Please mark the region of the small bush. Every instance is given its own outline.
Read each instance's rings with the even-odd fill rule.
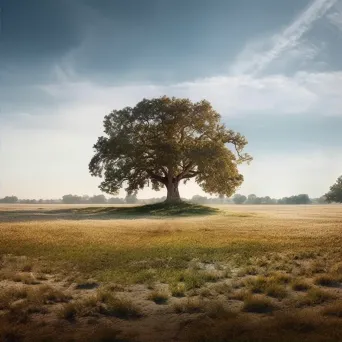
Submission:
[[[8,308],[11,303],[12,302],[16,300],[26,298],[27,296],[27,292],[26,288],[22,287],[21,288],[17,287],[12,287],[14,288],[9,288],[5,290],[0,291],[0,310],[4,310]]]
[[[100,289],[99,291],[98,289],[96,296],[97,300],[105,303],[106,301],[110,300],[112,296],[113,296],[115,292],[108,289]]]
[[[196,298],[187,298],[179,301],[173,305],[174,311],[177,313],[190,313],[188,314],[204,312],[205,310],[205,306],[203,301]]]
[[[36,276],[36,279],[40,281],[41,280],[47,280],[48,279],[46,275],[42,273],[38,273]]]
[[[85,316],[92,316],[100,314],[100,306],[98,300],[96,296],[92,296],[84,299],[73,302],[68,303],[63,305],[61,309],[57,313],[57,317],[68,320],[74,320],[78,316],[84,317]]]
[[[243,311],[247,312],[260,313],[268,313],[272,312],[275,308],[275,307],[269,299],[263,296],[249,296],[245,298],[243,307]]]
[[[77,312],[77,308],[75,304],[73,303],[68,303],[64,305],[57,311],[57,316],[58,318],[67,320],[71,321],[75,319],[76,317]]]
[[[231,292],[232,290],[232,286],[226,283],[220,283],[216,284],[211,288],[219,294],[227,294]]]
[[[274,283],[281,284],[288,284],[291,280],[291,276],[285,273],[281,272],[277,272],[270,277],[270,281]]]
[[[184,297],[185,295],[185,285],[182,283],[178,283],[172,286],[171,287],[171,293],[173,297]]]
[[[167,302],[169,297],[168,293],[162,291],[154,290],[156,291],[152,291],[147,298],[153,301],[157,304],[165,304]]]
[[[253,293],[263,293],[265,290],[266,285],[267,287],[267,279],[261,276],[256,277],[258,278],[247,279],[245,282],[246,287],[250,289]]]
[[[326,265],[323,261],[317,260],[312,263],[309,269],[310,274],[321,273],[327,272]]]
[[[79,300],[75,302],[74,303],[77,313],[78,316],[98,316],[101,310],[101,304],[97,296],[89,296],[82,300]]]
[[[207,272],[203,273],[203,278],[205,282],[216,282],[223,277],[216,271],[217,272],[213,271],[210,271],[212,272]]]
[[[311,287],[310,284],[308,284],[306,280],[298,278],[296,279],[294,279],[291,283],[291,288],[295,291],[306,291]]]
[[[323,315],[339,317],[340,318],[342,318],[342,301],[338,301],[326,307],[322,310]]]
[[[230,311],[224,306],[222,302],[218,301],[211,301],[205,304],[205,312],[207,316],[214,319],[225,318],[235,317],[237,315],[236,314]]]
[[[324,274],[324,275],[317,276],[314,280],[314,283],[317,285],[319,285],[327,287],[331,287],[338,286],[339,282],[338,282],[336,277],[333,276],[328,274]]]
[[[250,296],[250,292],[246,290],[239,290],[232,293],[229,293],[227,297],[228,297],[228,299],[236,300],[240,301],[244,301],[246,297]]]
[[[342,275],[342,262],[339,262],[337,263],[331,267],[331,272],[334,273]]]
[[[205,284],[205,280],[203,276],[203,274],[201,274],[198,272],[186,272],[181,278],[180,280],[184,282],[185,288],[188,291],[194,289],[199,288]]]
[[[61,291],[57,289],[51,287],[47,285],[43,285],[41,286],[36,288],[32,288],[27,291],[28,293],[28,298],[32,301],[43,302],[41,303],[48,304],[62,302],[66,302],[71,299],[71,296],[69,296],[65,294]]]
[[[306,296],[303,297],[297,300],[297,306],[316,305],[324,303],[331,300],[335,298],[335,296],[329,293],[318,288],[312,288],[307,292]]]
[[[268,296],[273,297],[278,299],[282,299],[286,297],[287,296],[287,292],[285,288],[282,286],[277,284],[271,283],[266,287],[265,292]]]
[[[25,273],[15,273],[17,274],[13,275],[12,280],[16,282],[21,282],[28,285],[33,285],[40,284],[40,282],[35,279],[31,274]]]
[[[140,310],[137,306],[133,304],[133,302],[127,299],[119,298],[112,296],[111,298],[107,299],[106,304],[104,311],[101,312],[105,314],[106,315],[113,316],[124,319],[133,319],[138,318],[142,316],[142,314]]]
[[[47,313],[47,309],[45,308],[41,305],[38,303],[28,301],[30,300],[25,299],[11,304],[8,309],[9,310],[6,315],[7,318],[14,323],[26,323],[30,318],[30,314],[40,313],[45,314],[43,313]]]
[[[246,267],[241,269],[237,272],[237,276],[242,277],[246,275],[257,275],[259,272],[259,268],[258,268],[254,266],[248,266]]]
[[[21,269],[22,272],[31,272],[33,268],[33,265],[31,263],[27,263],[23,265]]]
[[[80,283],[76,285],[76,289],[86,290],[93,289],[99,287],[99,284],[93,281],[87,281],[83,282],[80,282]]]
[[[202,297],[209,298],[213,296],[213,294],[211,290],[209,288],[205,287],[203,289],[202,287],[199,291],[199,295]]]

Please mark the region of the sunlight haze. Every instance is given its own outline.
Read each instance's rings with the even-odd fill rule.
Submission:
[[[234,1],[217,0],[165,1],[89,1],[85,0],[65,1],[32,1],[0,0],[1,14],[0,54],[0,197],[15,195],[21,198],[59,198],[68,193],[98,195],[100,179],[91,177],[88,170],[88,164],[93,154],[92,146],[102,133],[103,117],[112,110],[134,105],[140,100],[164,95],[190,98],[193,102],[206,98],[220,114],[226,126],[245,135],[249,143],[245,150],[255,158],[251,164],[240,166],[245,179],[238,192],[245,194],[255,193],[259,196],[281,197],[301,193],[316,197],[322,196],[341,173],[342,167],[341,133],[342,129],[342,0]],[[191,182],[180,188],[181,197],[190,198],[196,194],[204,194],[196,184]],[[164,190],[157,193],[148,188],[138,193],[139,198],[165,196]]]

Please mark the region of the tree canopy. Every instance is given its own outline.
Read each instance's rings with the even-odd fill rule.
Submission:
[[[251,161],[250,155],[242,152],[247,143],[246,137],[227,128],[220,121],[221,117],[206,100],[194,103],[188,99],[163,97],[151,99],[143,99],[134,107],[126,107],[120,110],[114,110],[104,118],[104,136],[99,137],[97,142],[94,146],[95,154],[89,164],[90,175],[104,177],[99,187],[102,191],[111,194],[116,194],[123,185],[128,193],[132,193],[150,184],[155,191],[164,186],[167,188],[167,201],[180,201],[178,187],[180,182],[194,179],[206,193],[231,196],[243,181],[243,176],[239,173],[238,164]]]
[[[330,187],[330,191],[329,192],[325,194],[325,198],[326,202],[331,203],[331,202],[342,203],[342,176],[340,176],[335,183]]]

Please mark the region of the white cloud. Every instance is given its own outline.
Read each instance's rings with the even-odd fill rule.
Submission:
[[[342,115],[342,98],[339,93],[342,86],[342,72],[316,73],[299,72],[292,77],[281,75],[266,76],[262,78],[256,78],[247,75],[237,76],[226,76],[209,78],[166,86],[150,85],[136,85],[117,87],[103,86],[87,82],[66,82],[42,87],[42,89],[66,105],[52,111],[54,120],[48,119],[54,126],[58,123],[65,129],[69,128],[83,130],[86,134],[102,124],[102,117],[113,109],[118,109],[128,106],[134,106],[143,96],[147,98],[161,96],[165,94],[172,96],[187,97],[195,101],[207,98],[219,112],[225,117],[244,115],[252,115],[269,113],[274,115],[303,114],[307,113],[311,115]],[[35,119],[35,128],[39,120]]]
[[[308,32],[309,32],[317,20],[327,14],[327,12],[340,0],[314,0],[295,20],[280,33],[274,35],[270,38],[262,39],[257,40],[246,46],[245,50],[238,56],[236,62],[231,68],[231,72],[235,74],[257,74],[265,69],[274,61],[289,50],[293,50],[291,58],[298,56],[299,51],[301,58],[308,59],[312,59],[318,52],[317,47],[311,46],[299,47],[301,38]]]
[[[246,115],[246,127],[248,123],[248,115],[268,114],[273,115],[294,115],[299,114],[320,115],[342,115],[342,99],[339,92],[342,87],[342,72],[322,73],[312,73],[300,72],[292,78],[280,75],[257,78],[249,76],[216,77],[167,86],[140,85],[121,87],[107,87],[88,82],[63,79],[60,83],[42,87],[51,96],[61,104],[55,108],[42,107],[30,112],[9,116],[10,120],[6,127],[0,124],[0,158],[1,162],[0,177],[0,195],[16,194],[21,197],[59,197],[67,192],[92,194],[100,192],[97,188],[100,180],[90,177],[87,167],[92,154],[92,146],[102,131],[103,116],[112,110],[135,104],[143,96],[148,98],[165,94],[188,97],[195,101],[205,98],[211,101],[216,109],[227,118],[237,115]],[[296,151],[288,155],[270,155],[258,156],[250,166],[242,168],[246,180],[240,192],[263,195],[282,196],[297,192],[306,192],[314,196],[320,195],[341,171],[341,150],[336,150],[330,155],[325,154],[332,148],[328,145],[323,153],[302,154]],[[183,196],[190,197],[197,193],[201,194],[199,188],[192,183],[181,189]],[[140,193],[140,197],[162,196],[165,192],[153,193],[150,189]]]
[[[340,30],[342,31],[342,2],[340,2],[336,7],[336,11],[335,11],[327,16],[330,22]]]

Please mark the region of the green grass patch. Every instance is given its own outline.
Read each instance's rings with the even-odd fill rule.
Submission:
[[[153,217],[188,217],[202,215],[211,215],[219,213],[219,209],[191,203],[187,202],[173,203],[166,203],[165,202],[141,206],[99,207],[92,207],[72,209],[67,209],[55,211],[50,211],[50,213],[60,213],[82,215],[89,218],[89,216],[93,218],[106,218],[110,217],[124,219],[124,218]]]

